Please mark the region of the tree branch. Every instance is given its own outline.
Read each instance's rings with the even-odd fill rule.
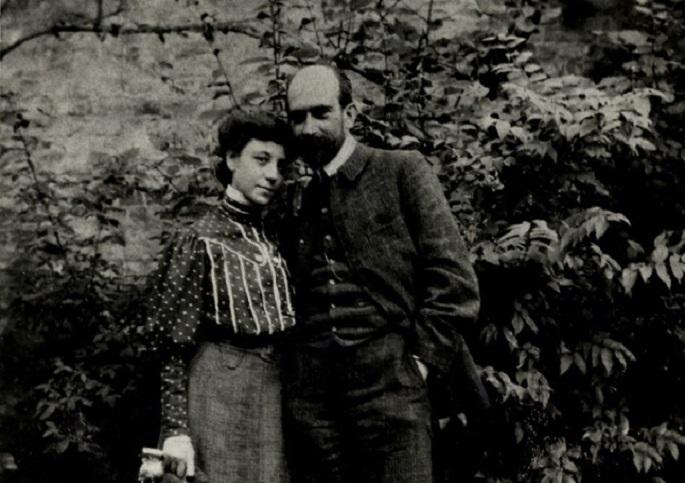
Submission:
[[[70,33],[81,33],[110,34],[114,36],[155,34],[161,37],[166,34],[201,33],[206,29],[204,23],[169,25],[158,25],[140,24],[122,28],[119,24],[113,23],[106,26],[97,26],[90,24],[56,24],[46,29],[31,33],[0,49],[0,60],[23,44],[44,36],[53,35],[59,38],[59,34]],[[260,38],[258,30],[248,21],[229,21],[213,24],[214,30],[224,33],[240,33],[256,39]]]

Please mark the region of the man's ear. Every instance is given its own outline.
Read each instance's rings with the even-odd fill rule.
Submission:
[[[347,131],[351,130],[353,126],[358,112],[356,104],[352,102],[345,107],[343,111],[344,126]]]

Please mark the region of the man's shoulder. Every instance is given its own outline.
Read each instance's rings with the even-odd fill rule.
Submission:
[[[394,150],[378,148],[367,146],[360,143],[359,146],[362,152],[373,165],[380,170],[393,171],[402,171],[408,167],[421,163],[425,163],[425,159],[420,152],[412,150]]]

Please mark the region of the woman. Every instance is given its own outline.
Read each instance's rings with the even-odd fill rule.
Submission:
[[[188,228],[179,230],[165,252],[154,280],[147,325],[152,337],[152,348],[162,354],[161,386],[163,452],[181,463],[172,469],[179,476],[193,476],[196,472],[212,483],[270,483],[287,481],[281,425],[280,383],[274,344],[282,333],[295,323],[285,265],[275,246],[266,235],[262,221],[262,212],[282,183],[282,169],[288,158],[290,135],[286,124],[265,113],[236,111],[219,127],[219,152],[224,160],[217,167],[217,176],[226,188],[223,201]]]

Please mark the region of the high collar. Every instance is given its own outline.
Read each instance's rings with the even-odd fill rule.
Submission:
[[[225,197],[231,200],[237,204],[244,206],[247,211],[251,208],[251,203],[247,199],[243,193],[239,190],[233,187],[232,185],[228,184],[225,190]]]
[[[263,207],[258,205],[250,204],[241,192],[237,190],[228,184],[221,205],[222,210],[237,221],[255,224],[261,220],[263,211]]]

